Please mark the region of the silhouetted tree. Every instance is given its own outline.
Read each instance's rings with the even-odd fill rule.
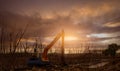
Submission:
[[[113,44],[108,45],[108,49],[107,49],[104,51],[103,52],[104,55],[108,55],[115,56],[116,55],[116,51],[120,48],[119,47],[117,44],[113,43]]]

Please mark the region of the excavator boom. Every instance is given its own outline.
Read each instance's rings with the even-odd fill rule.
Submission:
[[[64,31],[62,31],[62,32],[56,35],[56,37],[54,39],[44,50],[42,54],[41,59],[39,59],[38,57],[35,56],[31,57],[28,61],[27,63],[28,66],[33,67],[33,66],[45,66],[45,65],[49,65],[50,63],[49,64],[48,57],[47,56],[48,51],[53,46],[57,40],[59,40],[62,37],[62,45],[61,48],[62,48],[62,60],[64,65]],[[41,60],[42,59],[42,60]]]
[[[49,49],[54,45],[56,41],[60,39],[61,36],[62,38],[62,47],[63,47],[64,39],[64,31],[60,32],[62,33],[57,34],[57,35],[52,42],[48,45],[47,46],[44,50],[42,54],[42,58],[41,56],[43,62],[44,61],[48,61],[48,59],[47,54]],[[62,52],[63,54],[63,51]],[[63,49],[63,48],[62,48],[62,49]]]

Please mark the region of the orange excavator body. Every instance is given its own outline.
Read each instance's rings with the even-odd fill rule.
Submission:
[[[48,47],[44,48],[44,50],[42,54],[41,59],[38,57],[33,57],[29,59],[27,64],[28,64],[29,67],[38,66],[45,66],[50,64],[48,58],[47,54],[50,48],[54,45],[56,41],[60,39],[61,36],[62,38],[62,47],[61,45],[62,51],[62,57],[61,58],[64,63],[64,55],[63,57],[64,53],[64,31],[60,32],[62,33],[57,34],[57,35],[52,42],[48,45],[46,46]]]

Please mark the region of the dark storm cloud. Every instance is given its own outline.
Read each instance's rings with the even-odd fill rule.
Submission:
[[[42,11],[44,12],[52,10],[57,11],[68,10],[75,6],[86,7],[86,6],[90,6],[94,8],[95,7],[101,6],[103,4],[107,3],[111,3],[113,5],[119,5],[119,0],[73,0],[75,1],[71,0],[56,0],[58,1],[54,0],[34,0],[36,1],[30,0],[21,0],[23,1],[19,0],[1,0],[0,3],[0,10],[8,10],[13,12],[17,12],[22,13],[20,12],[29,13],[37,11]]]
[[[21,0],[1,0],[0,2],[0,25],[2,26],[3,23],[8,30],[9,31],[13,31],[17,30],[24,29],[25,25],[28,24],[29,24],[28,29],[26,35],[31,37],[34,36],[49,36],[55,34],[61,30],[61,29],[65,29],[65,31],[72,33],[72,32],[76,33],[77,32],[81,32],[78,35],[82,36],[81,34],[83,34],[83,36],[96,33],[98,34],[102,33],[106,33],[106,34],[110,33],[111,34],[116,32],[120,32],[120,10],[119,6],[120,8],[119,2],[120,4],[120,0],[73,0],[57,0],[59,1],[53,0]],[[111,38],[107,38],[99,39],[98,37],[98,40],[102,40],[113,39]],[[113,38],[117,38],[116,37],[113,36]],[[47,15],[47,17],[44,16]],[[119,38],[117,36],[118,40]],[[119,35],[118,33],[117,35]],[[48,17],[50,18],[47,18]],[[97,38],[96,39],[97,41]]]
[[[52,20],[48,19],[44,19],[40,17],[35,16],[37,15],[29,16],[25,16],[15,13],[10,12],[6,11],[8,12],[4,11],[5,12],[1,11],[0,14],[0,28],[3,27],[7,30],[5,31],[9,33],[10,32],[12,32],[23,31],[26,25],[28,24],[28,26],[27,30],[26,35],[31,37],[34,36],[44,36],[49,35],[47,36],[52,35],[55,33],[56,33],[55,30],[56,29],[61,25],[57,25],[56,22],[58,22],[58,19],[50,19]],[[54,29],[54,33],[53,31]],[[47,32],[48,31],[50,32]],[[53,34],[50,34],[51,33]]]
[[[120,22],[120,9],[119,8],[115,6],[114,8],[109,11],[105,13],[103,11],[103,14],[99,15],[98,13],[98,15],[93,17],[91,16],[86,16],[88,17],[84,19],[86,19],[85,21],[81,21],[77,24],[79,25],[81,30],[87,30],[89,34],[90,33],[107,33],[120,32],[120,24],[119,26]],[[109,27],[109,25],[117,25],[113,27]],[[94,15],[94,11],[93,13],[93,14],[90,15]],[[95,12],[97,10],[94,9]],[[108,24],[109,23],[110,23],[112,24]],[[106,25],[107,23],[107,26],[104,25]]]

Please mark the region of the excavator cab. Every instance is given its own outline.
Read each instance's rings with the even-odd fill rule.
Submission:
[[[36,66],[37,67],[46,66],[50,66],[51,64],[48,59],[47,54],[49,49],[54,45],[56,41],[60,39],[61,36],[62,38],[62,56],[64,54],[64,47],[63,49],[64,45],[64,31],[62,31],[62,33],[57,34],[57,35],[52,42],[48,45],[47,46],[44,50],[41,56],[41,58],[37,56],[37,51],[36,50],[38,49],[35,49],[35,54],[28,60],[27,65],[30,67]],[[63,60],[62,60],[63,62],[65,61]],[[62,57],[62,58],[63,58],[64,57]]]
[[[30,67],[35,67],[33,66],[37,67],[48,66],[51,64],[49,61],[42,61],[42,59],[37,57],[37,56],[34,55],[28,60],[27,65]]]

